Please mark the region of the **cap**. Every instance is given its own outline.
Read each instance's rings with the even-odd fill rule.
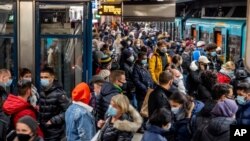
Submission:
[[[18,123],[22,123],[26,125],[30,128],[33,133],[37,133],[38,125],[38,124],[32,117],[28,116],[24,116],[18,120]]]
[[[206,64],[210,63],[210,62],[206,56],[200,56],[198,62],[205,63]]]
[[[89,104],[90,98],[91,97],[90,93],[90,89],[88,85],[86,83],[82,82],[83,83],[79,83],[73,90],[72,93],[72,100],[77,101],[84,102],[82,103]]]
[[[205,42],[203,41],[198,41],[197,43],[197,47],[201,47],[205,46]]]

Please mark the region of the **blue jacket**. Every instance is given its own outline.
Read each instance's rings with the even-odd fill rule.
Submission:
[[[66,133],[67,141],[90,141],[94,136],[96,132],[94,118],[91,113],[92,109],[91,107],[81,102],[73,102],[73,103],[67,110],[65,114],[66,129]]]
[[[151,125],[147,125],[147,128],[145,132],[141,141],[167,141],[167,140],[164,136],[164,135],[166,132],[165,130],[157,126]]]
[[[250,101],[245,104],[247,105],[239,105],[239,108],[236,114],[237,124],[242,125],[250,125]]]
[[[146,94],[149,87],[152,88],[153,88],[153,81],[150,74],[148,70],[137,64],[134,67],[132,76],[136,89],[137,99],[141,99],[144,100]]]

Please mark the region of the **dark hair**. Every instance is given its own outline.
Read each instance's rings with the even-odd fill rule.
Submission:
[[[215,84],[213,88],[212,91],[213,89],[212,96],[214,100],[216,100],[220,99],[223,95],[225,95],[229,94],[230,90],[229,92],[229,86],[228,88],[227,84],[216,84],[216,86]]]
[[[217,76],[215,72],[209,70],[205,70],[207,71],[202,72],[200,78],[203,85],[204,86],[209,90],[212,90],[213,86],[217,83]]]
[[[31,89],[32,85],[32,83],[28,81],[22,80],[21,79],[18,83],[17,88],[18,86],[18,95],[23,96],[25,95],[27,90],[30,89]]]
[[[186,117],[187,116],[190,109],[192,105],[193,100],[192,99],[192,98],[183,93],[179,91],[174,92],[172,95],[171,95],[169,99],[175,102],[183,105],[183,108],[185,112]]]
[[[138,60],[144,59],[142,58],[145,56],[147,56],[147,53],[145,52],[139,52],[138,55]]]
[[[166,45],[166,42],[164,41],[158,41],[157,44],[158,47],[165,45]]]
[[[27,68],[21,68],[20,71],[20,77],[23,77],[27,74],[31,74],[31,71]]]
[[[54,76],[55,74],[54,69],[51,67],[46,67],[42,69],[41,72],[42,73],[49,73],[49,74]]]
[[[215,50],[217,47],[218,46],[214,43],[209,43],[205,48],[205,50],[210,51]]]
[[[167,71],[163,71],[159,76],[159,82],[160,86],[162,84],[167,84],[172,80],[174,79],[173,74]]]
[[[110,82],[114,82],[119,79],[122,75],[125,75],[125,71],[121,70],[115,70],[111,72],[110,77]]]
[[[250,93],[250,84],[246,82],[245,82],[238,84],[237,89],[238,90],[242,90],[247,93]]]
[[[165,108],[159,108],[161,109],[156,109],[153,113],[149,118],[149,123],[156,126],[161,127],[164,125],[166,125],[171,122],[172,117],[171,113],[172,112]]]
[[[180,55],[177,54],[173,56],[172,61],[173,64],[176,64],[180,62],[182,58]]]

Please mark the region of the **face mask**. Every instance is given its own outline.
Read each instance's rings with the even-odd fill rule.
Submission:
[[[31,136],[27,134],[17,134],[18,141],[29,141],[30,140]]]
[[[218,54],[215,52],[211,52],[211,56],[214,57]]]
[[[107,111],[108,116],[113,116],[117,115],[117,109],[113,107],[110,105]]]
[[[24,78],[22,79],[26,82],[32,82],[32,78]]]
[[[170,109],[172,110],[171,111],[176,115],[180,110],[180,108],[178,107],[174,107]]]
[[[166,126],[162,128],[166,131],[169,131],[171,127],[171,123],[170,123]]]
[[[163,47],[161,50],[162,53],[166,53],[167,51],[167,47]]]
[[[140,62],[144,65],[147,64],[147,59],[145,59]]]
[[[9,87],[12,83],[13,79],[9,79],[6,83],[6,86]]]
[[[154,40],[156,38],[152,37],[151,36],[151,40]]]
[[[241,105],[245,105],[246,103],[245,97],[243,96],[237,96],[236,99],[237,103]]]
[[[131,56],[126,60],[130,62],[134,62],[134,58],[135,59],[133,55]]]
[[[126,43],[130,46],[131,45],[131,41],[129,41]]]
[[[49,80],[47,79],[41,79],[41,85],[44,87],[48,87],[49,85]]]

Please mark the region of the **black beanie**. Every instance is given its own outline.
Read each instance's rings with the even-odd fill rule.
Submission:
[[[33,133],[37,133],[38,126],[37,122],[31,117],[29,116],[25,116],[21,118],[18,120],[18,123],[22,123],[27,125],[31,130]]]

